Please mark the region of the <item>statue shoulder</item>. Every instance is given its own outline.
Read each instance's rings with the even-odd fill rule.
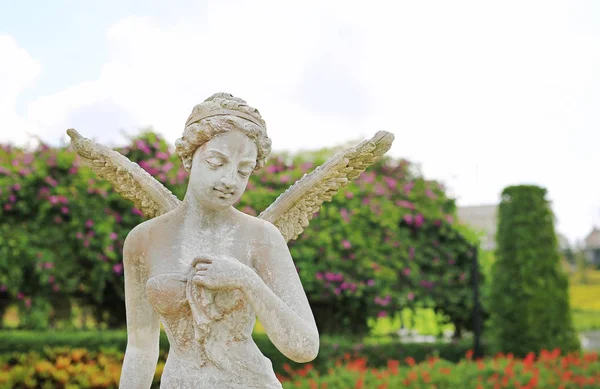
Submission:
[[[176,222],[173,211],[145,221],[136,226],[130,231],[125,240],[123,249],[125,257],[134,257],[145,256],[146,253],[155,241],[157,236],[165,235],[165,229],[169,230],[173,229],[172,223]]]

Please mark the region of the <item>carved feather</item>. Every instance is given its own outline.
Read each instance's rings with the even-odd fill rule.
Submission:
[[[66,133],[70,136],[72,148],[80,155],[83,163],[91,168],[98,176],[109,181],[120,195],[134,203],[135,207],[141,210],[146,217],[153,218],[176,208],[181,202],[175,195],[146,171],[123,155],[115,151],[82,136],[75,129],[68,129]]]
[[[258,217],[268,221],[275,225],[281,232],[287,241],[296,239],[308,225],[313,216],[320,208],[323,202],[330,201],[340,188],[358,177],[366,168],[379,160],[389,150],[394,139],[393,134],[383,131],[379,131],[369,140],[362,142],[356,146],[345,150],[338,153],[325,163],[296,182],[282,194],[264,211]]]

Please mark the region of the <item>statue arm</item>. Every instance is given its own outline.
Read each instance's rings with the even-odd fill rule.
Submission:
[[[145,285],[147,278],[147,270],[139,236],[135,228],[130,233],[125,242],[123,251],[124,255],[125,296],[127,327],[127,344],[122,369],[119,388],[124,389],[150,388],[152,383],[159,355],[160,322],[158,316],[146,298]]]
[[[305,292],[284,238],[276,227],[269,223],[265,223],[266,227],[260,258],[256,258],[255,265],[256,273],[251,271],[243,290],[249,302],[253,307],[268,336],[275,346],[287,357],[296,362],[303,363],[312,361],[317,356],[319,348],[319,333]]]

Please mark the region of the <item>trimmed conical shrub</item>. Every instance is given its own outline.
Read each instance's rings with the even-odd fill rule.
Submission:
[[[511,352],[518,356],[523,356],[530,352],[538,352],[543,349],[552,349],[559,348],[566,351],[576,350],[580,347],[577,335],[573,327],[568,298],[568,280],[560,265],[560,253],[554,227],[554,218],[549,203],[546,199],[546,190],[535,185],[509,186],[503,191],[498,213],[497,250],[492,275],[489,330],[492,342],[498,351]]]

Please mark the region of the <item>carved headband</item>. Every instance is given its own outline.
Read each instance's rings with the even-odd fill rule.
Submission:
[[[200,121],[203,119],[210,117],[224,115],[231,115],[239,117],[247,120],[252,122],[260,127],[264,129],[264,125],[255,118],[250,115],[238,111],[225,109],[221,109],[217,110],[213,110],[208,112],[197,114],[191,115],[188,119],[186,123],[186,127],[192,124]]]

